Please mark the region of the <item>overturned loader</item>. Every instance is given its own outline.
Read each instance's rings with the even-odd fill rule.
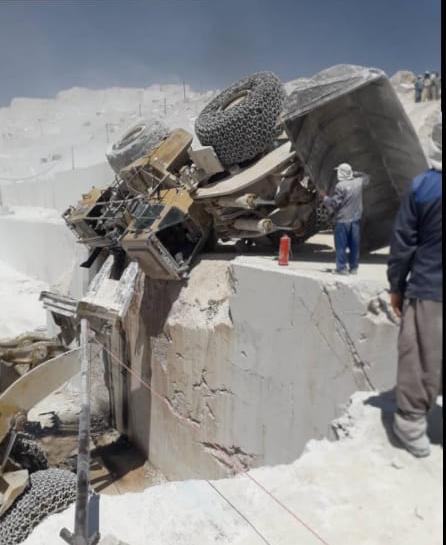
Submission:
[[[262,72],[239,81],[215,97],[197,118],[195,127],[201,146],[192,146],[193,136],[180,128],[168,133],[156,126],[157,143],[148,135],[149,125],[143,126],[144,141],[138,146],[139,130],[129,131],[122,139],[123,149],[131,148],[132,154],[120,157],[120,169],[113,184],[103,189],[95,188],[76,205],[65,212],[64,219],[81,242],[93,251],[84,266],[90,266],[99,255],[113,253],[125,260],[136,260],[145,274],[152,278],[177,280],[185,277],[194,259],[202,250],[211,248],[215,240],[276,241],[281,233],[287,232],[295,242],[302,242],[331,223],[319,201],[318,190],[329,190],[334,182],[334,166],[345,161],[370,175],[371,183],[364,195],[363,241],[365,250],[373,250],[386,245],[400,197],[408,182],[427,166],[420,143],[391,85],[382,71],[342,64],[322,72],[311,79],[299,82],[290,97],[286,97],[281,81],[270,72]],[[142,155],[135,159],[135,149]]]

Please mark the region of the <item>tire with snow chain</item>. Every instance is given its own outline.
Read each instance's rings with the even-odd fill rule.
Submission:
[[[66,470],[54,469],[35,472],[30,477],[30,483],[26,491],[20,496],[9,510],[0,518],[0,545],[20,545],[38,524],[49,515],[65,510],[76,499],[76,475]]]
[[[11,458],[24,469],[26,469],[31,473],[41,470],[44,470],[48,468],[48,461],[45,453],[41,446],[29,435],[25,433],[19,433],[14,444],[11,454]]]
[[[200,113],[195,123],[195,130],[198,138],[203,146],[212,146],[221,162],[227,166],[244,162],[253,158],[267,149],[270,145],[275,135],[276,124],[284,103],[285,93],[283,85],[279,78],[270,72],[260,72],[236,82],[213,99]]]
[[[167,127],[160,121],[154,118],[150,118],[138,122],[125,131],[125,132],[116,142],[109,146],[106,156],[111,167],[117,173],[137,159],[148,153],[153,149],[168,135],[169,131]]]
[[[333,227],[333,220],[332,215],[327,209],[324,205],[319,205],[316,211],[317,215],[317,225],[318,231],[330,229]]]

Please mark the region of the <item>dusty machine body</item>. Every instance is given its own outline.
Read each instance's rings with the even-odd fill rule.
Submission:
[[[301,161],[305,164],[307,171],[319,189],[329,193],[333,190],[336,180],[334,167],[343,162],[349,162],[355,170],[366,172],[370,177],[370,183],[364,190],[363,200],[364,208],[361,239],[364,251],[372,251],[388,245],[394,219],[401,198],[413,178],[429,167],[418,137],[392,85],[382,70],[351,65],[338,65],[325,70],[308,80],[301,81],[285,103],[283,117],[285,128]]]
[[[297,238],[305,238],[316,231],[317,219],[317,194],[284,133],[272,143],[272,149],[243,167],[223,168],[211,146],[191,149],[192,135],[183,130],[174,131],[150,154],[139,159],[121,171],[110,188],[94,189],[76,205],[64,213],[65,220],[80,242],[92,249],[89,264],[105,249],[112,253],[123,252],[122,260],[136,260],[143,271],[151,278],[177,280],[186,276],[191,264],[198,254],[214,239],[231,240],[267,239],[277,232],[290,232]]]
[[[319,198],[319,190],[331,191],[335,183],[335,165],[347,161],[356,169],[370,174],[371,182],[364,195],[363,244],[365,250],[374,250],[387,244],[400,198],[410,180],[427,166],[421,146],[396,94],[384,73],[375,69],[340,64],[296,85],[291,95],[281,102],[281,91],[276,79],[268,73],[255,75],[233,85],[207,106],[198,119],[211,115],[209,127],[196,122],[197,133],[206,139],[207,130],[217,120],[225,138],[223,144],[218,131],[213,134],[215,145],[192,146],[193,136],[183,129],[173,130],[153,149],[117,172],[115,180],[108,188],[94,188],[76,205],[65,212],[64,219],[80,241],[93,250],[85,265],[89,266],[104,251],[118,255],[123,266],[131,260],[137,261],[143,272],[151,278],[177,280],[185,277],[193,261],[200,252],[213,246],[214,240],[252,242],[273,241],[276,251],[278,236],[287,232],[293,241],[302,242],[331,223]],[[241,116],[248,125],[261,109],[248,108],[244,102],[256,98],[272,116],[268,126],[260,122],[252,127],[258,142],[266,126],[271,136],[248,159],[230,164],[221,162],[232,145],[230,157],[236,157],[238,151],[231,136],[242,146],[250,136],[240,134]],[[266,88],[265,95],[255,95],[255,85]],[[271,106],[271,96],[276,100],[274,112]]]

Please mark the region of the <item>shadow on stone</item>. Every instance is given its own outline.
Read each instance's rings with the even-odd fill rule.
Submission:
[[[99,535],[100,529],[100,497],[97,493],[90,496],[88,507],[88,534],[90,538]]]
[[[399,441],[396,439],[392,430],[393,420],[393,415],[396,409],[396,405],[395,390],[393,389],[388,391],[378,394],[369,398],[365,404],[381,409],[381,419],[389,441],[394,447],[404,450]],[[427,433],[432,444],[437,445],[443,445],[443,416],[442,407],[436,404],[430,412],[428,416],[428,428]]]

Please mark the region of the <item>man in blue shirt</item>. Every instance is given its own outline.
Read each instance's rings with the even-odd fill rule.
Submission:
[[[395,434],[407,450],[417,457],[429,456],[430,444],[427,434],[427,415],[434,405],[441,390],[442,372],[442,146],[441,120],[435,124],[430,142],[429,156],[431,168],[414,179],[408,192],[403,199],[396,218],[388,263],[388,276],[392,309],[401,320],[398,344],[398,364],[396,393],[397,405],[393,428]]]

